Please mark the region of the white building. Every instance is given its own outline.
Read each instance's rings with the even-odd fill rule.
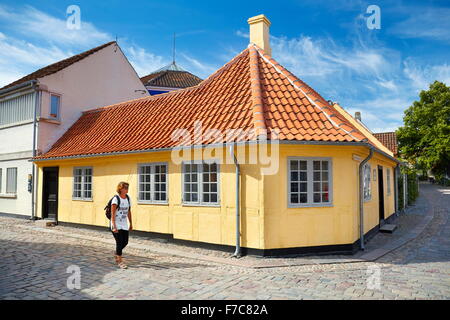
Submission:
[[[47,151],[81,115],[82,111],[97,107],[148,96],[148,92],[137,74],[116,42],[110,42],[38,70],[0,89],[0,213],[32,216],[36,195],[32,187],[38,183],[32,179],[34,166],[29,160],[34,154],[38,155]],[[53,190],[58,186],[48,183],[45,195],[49,206],[58,205],[53,197]],[[49,176],[58,174],[57,168],[48,172]]]

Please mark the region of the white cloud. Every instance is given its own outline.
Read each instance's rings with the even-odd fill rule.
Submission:
[[[402,38],[420,38],[450,42],[450,8],[426,7],[402,7],[402,13],[410,13],[410,15],[407,19],[393,25],[389,30],[390,33]]]
[[[250,36],[248,32],[244,32],[240,30],[239,30],[235,32],[236,35],[243,38],[248,39],[250,38]]]
[[[66,21],[49,15],[29,6],[15,11],[0,4],[0,18],[14,25],[14,30],[7,30],[18,36],[12,36],[0,31],[0,87],[12,82],[36,70],[108,41],[112,38],[108,33],[101,31],[91,23],[82,21],[81,30],[70,30],[66,28]],[[124,41],[121,47],[138,74],[143,76],[169,63],[165,58],[154,54],[139,46]]]
[[[398,87],[397,86],[393,80],[388,80],[390,81],[376,81],[376,84],[380,86],[389,90],[396,91],[397,91]]]
[[[13,61],[15,65],[25,64],[35,66],[52,63],[67,57],[70,53],[62,50],[55,46],[51,46],[46,48],[38,46],[26,41],[20,40],[3,35],[0,39],[0,62],[5,63]]]
[[[145,49],[141,47],[134,45],[129,46],[125,45],[123,48],[126,55],[132,65],[135,69],[139,76],[144,76],[170,63],[169,61],[162,57],[149,52]]]
[[[405,66],[402,62],[400,53],[377,43],[376,39],[365,39],[361,37],[349,44],[338,43],[329,38],[313,38],[306,35],[291,39],[284,37],[271,37],[273,56],[283,65],[312,86],[327,99],[337,101],[353,115],[356,111],[362,112],[363,120],[366,125],[375,131],[393,130],[402,124],[403,111],[417,98],[418,90],[412,90],[412,80],[406,76],[403,70]],[[442,74],[445,74],[445,68],[440,68]],[[428,79],[421,84],[427,83]]]
[[[182,65],[189,71],[194,74],[204,79],[214,72],[218,69],[216,66],[212,66],[208,64],[202,62],[192,57],[185,53],[180,53],[180,55],[183,59],[184,61]]]
[[[428,88],[430,83],[434,82],[435,80],[443,82],[450,86],[450,65],[446,63],[439,65],[427,65],[423,66],[413,60],[414,59],[409,58],[404,61],[404,67],[403,71],[405,76],[410,80],[413,87],[417,90],[423,90]]]
[[[4,6],[0,6],[0,17],[14,26],[14,32],[18,32],[25,36],[30,38],[41,39],[52,43],[66,45],[74,45],[80,47],[91,47],[111,40],[114,38],[107,33],[99,30],[91,23],[83,20],[82,9],[81,10],[81,27],[79,30],[75,29],[68,29],[66,23],[66,17],[62,18],[57,18],[38,10],[30,6],[26,6],[19,11],[15,11]]]
[[[398,53],[392,50],[386,48],[373,46],[371,47],[365,46],[360,43],[354,43],[349,47],[335,43],[334,39],[328,38],[314,39],[307,36],[301,36],[297,38],[289,39],[285,37],[277,37],[271,36],[271,43],[273,55],[278,59],[280,63],[289,65],[298,75],[320,77],[327,77],[331,75],[340,77],[350,74],[354,76],[374,78],[385,82],[385,77],[389,76],[399,59]]]
[[[44,66],[54,63],[67,57],[73,55],[72,52],[64,51],[55,46],[45,47],[38,46],[26,41],[20,40],[6,36],[5,34],[1,33],[0,36],[0,87],[8,84]]]

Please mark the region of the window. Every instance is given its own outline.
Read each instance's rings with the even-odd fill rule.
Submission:
[[[391,193],[391,179],[390,168],[387,168],[386,175],[387,173],[387,195],[390,195]]]
[[[168,198],[167,195],[167,177],[168,169],[167,164],[157,163],[151,164],[142,164],[138,166],[138,172],[139,180],[138,193],[139,195],[138,200],[142,202],[155,203],[167,203]]]
[[[92,200],[92,167],[79,167],[74,169],[74,173],[73,194],[73,199],[80,200]]]
[[[292,158],[288,160],[288,184],[288,202],[289,206],[317,206],[330,205],[332,204],[331,187],[331,160],[328,158]]]
[[[0,195],[2,192],[2,170],[0,167]]]
[[[24,122],[33,120],[35,104],[36,93],[32,92],[33,93],[29,93],[16,96],[15,94],[8,97],[10,98],[4,98],[0,99],[0,126],[7,126],[12,124]]]
[[[186,204],[215,205],[219,204],[218,187],[218,181],[219,165],[214,162],[207,162],[197,162],[183,163],[183,202]]]
[[[52,94],[51,93],[50,110],[50,116],[54,118],[59,118],[60,102],[60,96]]]
[[[17,193],[17,168],[7,168],[6,181],[6,193],[10,193],[13,194]]]
[[[363,190],[364,200],[366,201],[371,200],[371,168],[370,164],[366,164],[364,165],[363,174]]]

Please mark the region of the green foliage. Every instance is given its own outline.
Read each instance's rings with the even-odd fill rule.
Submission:
[[[430,85],[429,90],[420,92],[420,101],[415,101],[405,112],[404,119],[404,126],[400,127],[396,132],[402,157],[422,170],[430,170],[436,175],[436,180],[440,180],[450,169],[450,88],[443,83],[436,81]]]
[[[399,210],[403,209],[404,200],[403,185],[403,181],[404,173],[408,174],[407,175],[407,199],[408,197],[407,205],[413,204],[419,195],[419,185],[418,173],[416,169],[412,168],[402,167],[401,172],[398,178],[398,187],[399,191],[398,196],[398,202]]]

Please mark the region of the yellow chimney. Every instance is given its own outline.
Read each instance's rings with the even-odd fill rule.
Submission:
[[[250,43],[254,43],[262,49],[263,49],[265,53],[271,56],[271,49],[269,39],[269,28],[271,23],[265,15],[261,14],[262,15],[255,16],[248,19],[248,23],[250,27]]]

